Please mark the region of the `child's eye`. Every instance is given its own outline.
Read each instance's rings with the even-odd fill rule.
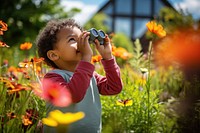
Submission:
[[[75,38],[71,38],[70,37],[69,42],[74,41],[76,41]]]

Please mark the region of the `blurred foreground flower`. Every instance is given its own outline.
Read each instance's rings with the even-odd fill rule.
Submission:
[[[189,29],[185,29],[183,30],[177,31],[172,34],[173,35],[168,36],[159,42],[158,43],[155,53],[155,59],[158,64],[168,66],[172,64],[179,64],[183,67],[192,69],[193,68],[200,68],[200,51],[199,53],[200,47],[200,39],[199,34],[200,36],[200,30]]]
[[[59,107],[64,107],[70,105],[72,101],[71,96],[71,94],[67,88],[60,85],[60,84],[52,82],[51,80],[43,80],[43,85],[42,96],[44,99],[44,100],[48,101],[52,104]]]
[[[129,99],[125,99],[127,100],[117,100],[116,103],[117,105],[122,106],[131,106],[133,103],[133,101]]]
[[[158,24],[154,21],[151,21],[146,24],[146,25],[148,29],[150,32],[155,34],[160,37],[162,37],[166,36],[166,32],[163,28],[162,25]]]
[[[66,132],[67,128],[68,125],[82,119],[85,116],[83,112],[71,113],[62,113],[62,112],[58,110],[55,110],[50,112],[48,117],[47,118],[43,118],[42,121],[42,123],[49,126],[54,127],[56,128],[58,132]]]

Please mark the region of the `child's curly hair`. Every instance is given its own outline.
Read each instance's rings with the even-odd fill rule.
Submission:
[[[53,49],[57,41],[57,37],[56,36],[58,32],[62,29],[68,27],[72,27],[70,28],[76,27],[83,31],[83,28],[77,23],[76,23],[74,19],[60,19],[58,20],[52,20],[48,22],[46,26],[42,29],[37,37],[36,42],[36,44],[38,51],[39,56],[44,58],[44,60],[47,64],[48,65],[55,68],[58,68],[54,62],[50,60],[47,56],[47,52],[50,50],[54,50]]]

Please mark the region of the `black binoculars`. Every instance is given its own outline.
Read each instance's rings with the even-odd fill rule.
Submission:
[[[101,43],[99,44],[102,45],[104,44],[105,34],[102,30],[98,30],[98,31],[94,28],[90,28],[92,29],[88,30],[90,33],[89,43],[94,43],[95,39],[99,39],[97,40]]]

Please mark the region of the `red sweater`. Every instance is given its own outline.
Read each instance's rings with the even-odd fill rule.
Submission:
[[[90,86],[90,81],[93,75],[95,77],[98,89],[100,94],[105,95],[112,95],[120,93],[122,89],[122,81],[120,77],[120,69],[116,62],[115,61],[114,57],[113,59],[107,60],[101,60],[102,63],[105,71],[106,76],[99,75],[98,73],[94,71],[95,67],[90,63],[82,61],[81,60],[69,82],[66,82],[62,76],[58,74],[54,73],[47,73],[44,78],[52,80],[54,82],[58,82],[62,85],[69,89],[71,93],[73,102],[76,103],[80,102],[84,97],[88,88],[89,84]]]

